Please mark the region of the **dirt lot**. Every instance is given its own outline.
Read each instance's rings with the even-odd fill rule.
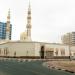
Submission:
[[[75,61],[50,61],[46,62],[46,63],[49,68],[53,68],[65,70],[73,72],[75,72]]]

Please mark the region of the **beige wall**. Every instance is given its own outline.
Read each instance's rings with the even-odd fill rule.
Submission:
[[[35,54],[35,47],[34,43],[20,43],[14,42],[16,43],[9,43],[1,45],[0,46],[2,53],[4,50],[3,49],[7,47],[9,51],[9,56],[13,56],[14,54],[14,52],[16,52],[16,56],[34,56]],[[3,56],[3,53],[2,54]]]
[[[47,51],[53,49],[54,55],[55,57],[56,55],[56,49],[58,49],[58,56],[61,56],[61,50],[64,49],[65,51],[65,56],[69,56],[69,53],[68,46],[66,45],[54,44],[46,44],[45,47],[45,51]]]
[[[41,47],[40,49],[40,43],[35,43],[35,56],[40,56],[40,51]]]
[[[16,51],[16,55],[19,56],[34,56],[35,55],[35,51],[33,50],[35,50],[35,46],[34,43],[10,43],[10,50],[12,51]]]
[[[14,56],[14,52],[16,52],[16,56],[40,56],[40,53],[41,47],[43,43],[42,44],[39,42],[10,42],[8,43],[0,44],[1,53],[0,56],[4,56],[4,50],[6,47],[9,51],[8,56]],[[53,55],[56,56],[56,52],[55,54],[56,50],[57,47],[58,51],[58,56],[61,56],[61,49],[64,49],[65,51],[65,56],[69,56],[69,46],[67,45],[55,44],[47,43],[49,44],[45,43],[44,44],[45,48],[45,52],[50,50],[53,49]],[[75,46],[71,47],[71,54],[74,55],[75,51]]]

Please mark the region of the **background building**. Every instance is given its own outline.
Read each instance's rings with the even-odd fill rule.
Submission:
[[[75,32],[69,32],[71,33],[66,33],[66,34],[62,36],[62,43],[65,44],[71,45],[75,45]]]
[[[0,40],[5,40],[6,38],[6,24],[8,23],[0,22]],[[10,25],[10,33],[9,38],[11,41],[11,35],[12,25]]]

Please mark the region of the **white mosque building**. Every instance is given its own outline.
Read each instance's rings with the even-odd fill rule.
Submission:
[[[0,57],[6,57],[9,58],[7,57],[14,58],[34,58],[32,59],[37,58],[37,59],[42,58],[40,59],[49,58],[56,58],[54,59],[59,58],[61,59],[62,58],[66,59],[70,57],[71,56],[75,56],[75,46],[67,45],[59,43],[52,43],[38,42],[32,41],[31,36],[31,27],[32,29],[31,20],[31,8],[29,3],[28,13],[27,20],[27,24],[26,28],[27,30],[25,32],[21,33],[20,38],[20,40],[19,41],[15,41],[9,40],[8,35],[9,37],[9,32],[10,28],[9,30],[10,26],[10,12],[7,14],[9,14],[7,18],[7,23],[8,21],[7,26],[7,32],[6,30],[7,33],[6,40],[0,42]]]

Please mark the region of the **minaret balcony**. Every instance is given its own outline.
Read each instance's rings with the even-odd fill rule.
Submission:
[[[31,11],[28,11],[28,14],[31,14]]]
[[[29,17],[28,15],[27,19],[31,19],[30,15]]]
[[[31,25],[28,25],[25,27],[30,28],[31,28]]]

